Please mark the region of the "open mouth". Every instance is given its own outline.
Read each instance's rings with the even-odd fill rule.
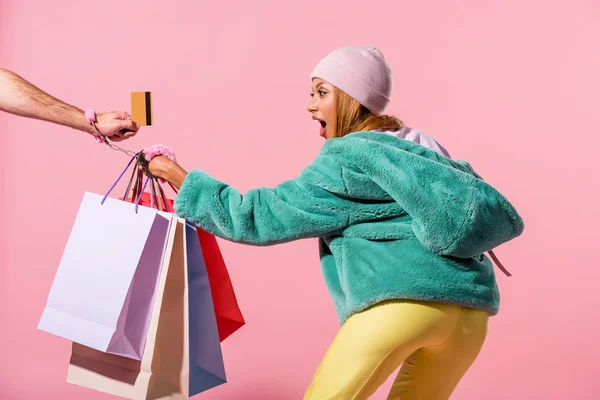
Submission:
[[[314,120],[320,124],[320,131],[319,133],[321,137],[325,137],[326,135],[326,122],[315,117],[313,117],[313,121]]]

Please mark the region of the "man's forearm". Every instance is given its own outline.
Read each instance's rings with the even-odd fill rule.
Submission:
[[[0,68],[0,110],[25,117],[38,119],[66,126],[93,134],[93,129],[86,119],[83,110],[63,102],[51,96],[12,72]]]

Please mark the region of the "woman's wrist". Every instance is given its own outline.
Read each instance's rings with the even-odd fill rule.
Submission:
[[[169,160],[170,162],[165,175],[167,176],[162,179],[165,179],[175,186],[178,190],[181,187],[188,174],[183,168],[173,161]]]

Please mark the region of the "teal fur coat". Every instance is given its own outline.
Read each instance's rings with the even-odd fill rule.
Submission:
[[[483,253],[520,235],[524,228],[522,219],[506,198],[476,174],[468,162],[451,160],[423,146],[384,133],[358,132],[344,137],[328,140],[317,157],[298,177],[271,188],[266,187],[250,190],[245,194],[199,170],[190,171],[175,201],[175,213],[216,236],[235,242],[259,246],[272,245],[304,238],[318,237],[322,270],[341,323],[354,314],[381,301],[399,299],[445,302],[485,310],[494,316],[499,310],[499,294],[492,263]]]

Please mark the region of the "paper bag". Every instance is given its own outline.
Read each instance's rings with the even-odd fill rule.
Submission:
[[[244,325],[245,321],[238,304],[234,289],[230,277],[215,236],[198,228],[197,229],[197,236],[200,243],[211,289],[219,333],[220,341],[224,340]],[[165,207],[169,210],[173,210],[173,200],[156,195],[157,203],[162,201],[166,202]],[[143,193],[140,202],[141,205],[149,206],[152,204],[150,194],[148,193]]]
[[[170,219],[156,210],[141,206],[136,214],[133,204],[109,198],[101,205],[102,196],[87,192],[84,196],[61,260],[44,310],[38,328],[50,333],[94,349],[135,359],[141,359],[149,323],[153,299]]]
[[[226,382],[222,356],[210,290],[197,240],[188,240],[191,227],[183,220],[174,218],[170,228],[160,274],[146,346],[141,363],[74,344],[68,372],[67,382],[130,399],[183,399]]]
[[[234,289],[226,266],[224,261],[215,236],[198,228],[197,233],[202,250],[213,297],[216,317],[220,340],[224,340],[244,325],[245,321],[238,304]]]

